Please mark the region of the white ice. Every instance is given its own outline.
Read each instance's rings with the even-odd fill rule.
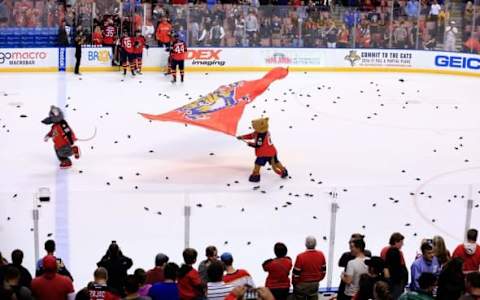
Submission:
[[[280,240],[288,244],[290,256],[294,257],[303,250],[304,237],[311,234],[318,238],[318,248],[328,255],[331,198],[328,192],[337,191],[339,206],[334,257],[336,264],[340,254],[348,249],[347,242],[351,233],[360,232],[366,235],[367,248],[377,255],[393,231],[401,231],[406,237],[404,252],[409,266],[419,249],[421,238],[443,235],[450,250],[463,241],[467,197],[479,204],[480,174],[480,107],[477,78],[416,74],[374,73],[307,73],[299,72],[275,83],[246,109],[237,133],[249,133],[250,120],[264,115],[270,117],[270,130],[280,158],[293,177],[284,181],[271,171],[263,169],[260,187],[247,181],[254,159],[254,151],[232,137],[197,127],[165,122],[148,122],[136,112],[157,113],[169,111],[213,90],[222,84],[262,77],[262,73],[187,73],[185,84],[171,85],[160,73],[150,73],[120,82],[121,75],[114,73],[88,73],[80,79],[70,74],[0,74],[0,251],[8,257],[13,248],[25,250],[25,264],[32,272],[34,264],[32,222],[33,195],[39,187],[48,187],[52,192],[52,200],[40,207],[40,248],[49,235],[58,242],[58,256],[64,258],[75,279],[76,289],[84,286],[90,279],[96,263],[105,252],[111,240],[117,240],[124,254],[134,259],[134,268],[152,268],[156,252],[166,252],[174,262],[180,262],[184,241],[184,223],[183,210],[186,203],[192,206],[191,231],[191,246],[197,249],[202,260],[206,245],[216,245],[220,252],[233,252],[235,266],[250,271],[258,285],[264,284],[263,260],[273,256],[273,244]],[[51,143],[43,143],[43,137],[50,129],[39,122],[47,115],[50,104],[66,104],[67,120],[80,138],[89,137],[96,126],[98,132],[94,141],[79,143],[83,155],[70,170],[60,170]],[[480,209],[473,208],[472,227],[480,227]],[[333,285],[338,285],[340,268],[333,269]]]

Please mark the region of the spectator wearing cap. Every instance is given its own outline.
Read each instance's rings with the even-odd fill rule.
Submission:
[[[146,283],[146,273],[144,269],[140,268],[139,268],[134,271],[134,275],[139,285],[139,289],[138,294],[141,296],[147,296],[150,288],[153,285]]]
[[[354,259],[356,259],[355,258],[350,249],[350,251],[343,253],[339,260],[338,265],[340,267],[344,268],[344,272],[346,269],[348,262]],[[340,282],[338,291],[337,296],[337,300],[345,300],[344,289],[345,291],[345,281],[344,283],[342,279]],[[351,244],[353,240],[360,239],[364,239],[365,236],[359,233],[353,233],[349,241],[349,248],[352,249],[352,248]],[[372,256],[370,251],[368,250],[364,250],[365,256],[370,257]]]
[[[33,279],[31,285],[32,294],[36,300],[63,300],[67,299],[68,295],[74,292],[74,290],[71,279],[68,277],[57,273],[57,259],[52,255],[48,255],[43,258],[42,267],[44,271],[43,274]]]
[[[380,255],[385,262],[385,276],[388,280],[390,284],[390,289],[393,297],[396,299],[403,293],[408,281],[408,271],[405,262],[404,256],[401,250],[404,244],[404,236],[400,233],[396,232],[391,235],[389,242],[389,246],[383,248]]]
[[[205,292],[205,287],[197,270],[192,267],[196,263],[198,252],[192,248],[188,248],[183,251],[184,264],[180,268],[178,274],[178,286],[180,298],[182,300],[193,300],[198,299],[204,296]]]
[[[463,244],[458,245],[452,255],[452,259],[457,257],[462,259],[464,263],[463,268],[464,273],[475,272],[479,272],[480,262],[480,247],[477,243],[478,231],[475,229],[468,229],[466,239],[468,240]]]
[[[459,299],[463,295],[465,288],[465,277],[462,270],[463,262],[460,258],[456,258],[449,261],[443,266],[438,279],[437,300],[442,300]]]
[[[478,272],[472,272],[466,275],[466,293],[458,300],[476,300],[480,299],[480,273]]]
[[[159,283],[164,281],[164,268],[166,264],[167,264],[169,260],[168,256],[162,253],[160,253],[156,255],[155,260],[155,267],[147,272],[146,274],[147,276],[146,283],[151,284]]]
[[[208,300],[224,300],[234,288],[234,285],[224,282],[223,279],[224,266],[222,262],[217,260],[211,262],[208,267],[207,271],[208,277],[207,292],[207,296]]]
[[[377,256],[375,256],[365,260],[365,264],[368,268],[368,273],[360,275],[359,287],[358,291],[353,298],[355,300],[366,300],[373,299],[373,292],[374,286],[377,282],[381,281],[385,281],[384,274],[384,262],[382,258]]]
[[[146,297],[139,295],[139,284],[135,275],[128,275],[125,280],[124,289],[126,295],[127,296],[121,299],[124,300],[151,300],[151,298],[150,297]]]
[[[292,262],[291,258],[287,256],[288,249],[285,244],[281,243],[275,243],[274,248],[275,258],[266,260],[262,265],[263,269],[268,273],[265,286],[270,289],[276,300],[286,300],[289,294],[290,284],[290,280],[289,278],[292,267]]]
[[[365,247],[365,243],[363,239],[352,240],[352,243],[350,244],[351,250],[350,248],[351,252],[356,258],[348,262],[347,266],[346,271],[342,273],[341,278],[345,283],[346,285],[344,293],[347,299],[351,299],[358,292],[359,288],[359,284],[361,275],[368,273],[368,267],[365,263],[366,257],[364,253]]]
[[[30,288],[32,277],[29,271],[22,265],[23,259],[23,253],[21,250],[17,249],[12,252],[11,256],[12,260],[12,263],[4,266],[0,267],[0,283],[3,281],[4,275],[7,268],[12,266],[16,268],[20,271],[20,279],[18,285],[19,286]]]
[[[399,300],[434,300],[433,293],[436,283],[436,276],[431,273],[427,272],[425,273],[421,273],[418,279],[418,287],[415,291],[411,291],[407,292],[400,297]]]
[[[108,276],[108,272],[104,267],[100,267],[95,270],[93,275],[94,277],[94,281],[89,283],[88,285],[77,293],[75,300],[88,300],[97,299],[112,300],[116,300],[120,299],[118,290],[116,291],[107,285]]]
[[[172,300],[179,300],[179,292],[178,287],[176,282],[179,269],[178,265],[174,263],[167,263],[164,268],[164,281],[156,283],[150,288],[148,296],[153,300],[161,300],[165,299]]]
[[[103,267],[107,270],[109,274],[107,284],[116,290],[122,292],[127,274],[127,270],[130,269],[133,264],[132,260],[128,257],[124,256],[118,245],[115,241],[112,241],[106,253],[102,258],[97,264],[98,267]]]
[[[15,267],[11,265],[6,266],[4,277],[2,281],[0,281],[0,299],[5,300],[33,300],[30,290],[24,286],[20,286],[21,272]]]
[[[255,287],[253,280],[249,273],[243,269],[235,269],[233,266],[233,258],[232,253],[226,252],[221,255],[221,260],[224,264],[226,273],[223,279],[225,283],[229,283],[235,286],[243,286],[245,285],[251,287]]]
[[[421,290],[422,289],[419,284],[419,279],[422,273],[431,273],[434,277],[438,276],[440,270],[440,266],[438,260],[434,255],[433,245],[429,242],[424,242],[421,246],[422,255],[414,261],[411,267],[411,280],[410,289],[413,291]]]
[[[73,278],[60,257],[56,257],[57,264],[58,266],[57,273],[69,277],[73,282]],[[56,246],[55,241],[53,240],[47,240],[44,245],[44,248],[47,253],[47,256],[55,256]],[[38,277],[44,273],[43,262],[43,258],[39,260],[38,261],[36,267],[36,274],[34,274]]]
[[[208,278],[207,271],[209,265],[213,262],[218,260],[218,252],[216,247],[214,246],[208,246],[205,251],[206,259],[199,263],[198,271],[203,282],[206,283],[208,282]]]
[[[322,252],[315,249],[317,244],[316,239],[312,236],[308,236],[305,241],[306,250],[297,256],[292,274],[293,292],[295,299],[304,299],[307,297],[310,299],[318,299],[319,282],[325,277],[326,269],[326,263],[324,254]]]

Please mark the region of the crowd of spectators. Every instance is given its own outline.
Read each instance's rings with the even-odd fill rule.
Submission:
[[[35,27],[43,26],[48,27],[61,26],[64,20],[67,28],[81,28],[89,39],[87,43],[100,43],[94,37],[95,33],[102,32],[108,17],[113,20],[119,36],[125,29],[131,32],[141,30],[152,47],[162,43],[156,33],[162,22],[168,22],[172,29],[185,39],[189,46],[264,47],[320,47],[339,48],[344,47],[367,48],[385,48],[414,49],[480,52],[480,14],[479,6],[470,1],[457,4],[464,8],[453,8],[451,2],[446,3],[442,0],[243,0],[187,1],[180,0],[164,1],[114,0],[97,1],[93,0],[60,1],[52,0],[39,1],[31,0],[0,0],[0,26]],[[458,20],[454,21],[453,14]]]
[[[52,239],[45,242],[46,255],[36,263],[35,279],[22,264],[23,252],[17,249],[12,252],[10,264],[0,253],[0,299],[9,300],[64,300],[69,295],[74,295],[76,300],[119,299],[152,300],[168,299],[194,300],[198,299],[219,300],[250,299],[278,300],[295,299],[318,299],[319,287],[327,272],[325,255],[317,247],[316,239],[311,235],[305,239],[305,251],[297,255],[294,261],[288,256],[288,247],[282,243],[276,243],[273,248],[275,257],[262,262],[263,270],[268,273],[264,287],[257,287],[249,271],[236,266],[232,253],[226,252],[219,256],[216,246],[208,246],[205,251],[206,259],[200,262],[196,270],[198,254],[194,248],[188,248],[183,251],[183,261],[181,265],[171,261],[165,253],[156,254],[154,267],[149,271],[139,268],[131,272],[133,261],[122,252],[118,244],[113,241],[93,272],[92,281],[75,293],[72,282],[73,278],[61,258],[55,256],[55,243]],[[466,235],[466,241],[456,247],[452,253],[447,249],[443,238],[439,236],[422,240],[420,248],[421,253],[414,258],[409,272],[402,249],[405,237],[397,232],[392,234],[388,244],[376,256],[366,249],[366,239],[362,234],[354,233],[349,240],[349,250],[341,256],[337,265],[343,269],[337,296],[331,299],[346,300],[390,300],[394,299],[407,300],[475,300],[480,298],[480,247],[477,243],[478,233],[477,229],[469,229]]]

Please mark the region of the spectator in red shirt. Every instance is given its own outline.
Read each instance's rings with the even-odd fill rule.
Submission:
[[[406,266],[402,250],[401,249],[404,243],[404,236],[400,233],[396,232],[391,235],[389,242],[389,246],[383,248],[381,252],[381,256],[385,263],[385,276],[389,281],[392,295],[396,300],[403,293],[408,281],[408,270]]]
[[[36,300],[66,300],[69,294],[73,293],[74,290],[71,279],[69,277],[61,275],[57,273],[57,260],[53,255],[48,255],[43,258],[43,267],[44,271],[43,275],[37,277],[32,281],[31,286],[32,294]]]
[[[92,44],[96,46],[99,46],[103,44],[103,35],[100,26],[96,26],[93,33],[92,34]]]
[[[164,282],[164,268],[166,264],[167,264],[169,260],[168,256],[162,253],[160,253],[156,255],[155,260],[155,267],[147,272],[147,278],[146,282],[147,284],[151,284],[153,285],[155,283]]]
[[[276,243],[274,247],[275,259],[268,259],[262,264],[264,271],[268,272],[265,286],[270,289],[276,300],[285,300],[288,298],[290,286],[290,280],[289,278],[292,267],[292,261],[290,257],[286,256],[288,250],[285,244],[281,243]]]
[[[318,299],[319,282],[325,277],[326,271],[326,262],[324,254],[320,251],[316,251],[316,239],[312,236],[308,236],[305,243],[306,251],[298,255],[296,259],[293,271],[292,283],[294,288],[293,293],[296,299],[300,300],[306,298],[314,300]]]
[[[193,266],[197,259],[198,254],[196,250],[191,248],[188,248],[183,251],[183,256],[185,264],[182,265],[179,271],[178,278],[178,287],[181,300],[191,300],[200,299],[204,297],[205,293],[205,287],[199,274],[197,270],[193,268]]]
[[[458,245],[453,253],[452,258],[456,258],[458,257],[462,259],[464,263],[463,264],[463,272],[466,273],[474,272],[478,272],[480,267],[480,247],[477,243],[478,231],[475,229],[469,229],[467,232],[467,241],[463,244]]]

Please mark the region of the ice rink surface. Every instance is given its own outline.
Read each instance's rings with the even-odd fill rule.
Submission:
[[[124,254],[134,259],[134,267],[152,268],[156,252],[165,252],[174,262],[180,262],[184,241],[184,205],[192,206],[190,245],[198,250],[201,261],[206,245],[216,245],[220,252],[233,252],[235,266],[251,272],[257,284],[263,285],[265,276],[260,263],[273,256],[273,243],[283,240],[289,248],[289,255],[294,257],[302,250],[305,236],[311,234],[318,238],[318,248],[328,255],[332,193],[337,193],[338,209],[334,258],[336,263],[341,253],[348,249],[347,242],[351,233],[358,232],[366,235],[367,248],[377,255],[393,231],[401,231],[406,237],[404,251],[409,266],[419,249],[421,239],[438,234],[444,237],[450,250],[463,240],[468,197],[474,200],[472,227],[480,228],[480,123],[479,78],[417,74],[377,73],[308,73],[298,72],[272,84],[270,89],[248,106],[238,127],[238,134],[248,133],[251,119],[263,116],[270,116],[270,131],[281,161],[287,167],[292,178],[284,181],[271,171],[263,168],[261,183],[254,184],[247,182],[255,157],[252,149],[230,136],[196,127],[164,122],[148,122],[136,112],[157,114],[176,108],[212,91],[222,84],[260,78],[264,73],[187,73],[185,84],[172,85],[160,73],[150,73],[121,82],[121,75],[114,73],[88,73],[80,78],[70,74],[0,74],[0,251],[7,256],[17,247],[26,251],[25,265],[34,271],[32,219],[33,196],[39,187],[49,187],[52,193],[51,202],[40,204],[40,244],[50,237],[57,241],[58,252],[72,272],[77,288],[84,287],[111,240],[117,240]],[[79,143],[83,156],[68,170],[59,170],[52,144],[42,141],[49,128],[39,122],[47,116],[51,104],[64,107],[69,123],[79,138],[87,138],[97,129],[97,136],[91,141]],[[337,286],[341,269],[334,267],[333,285]]]

